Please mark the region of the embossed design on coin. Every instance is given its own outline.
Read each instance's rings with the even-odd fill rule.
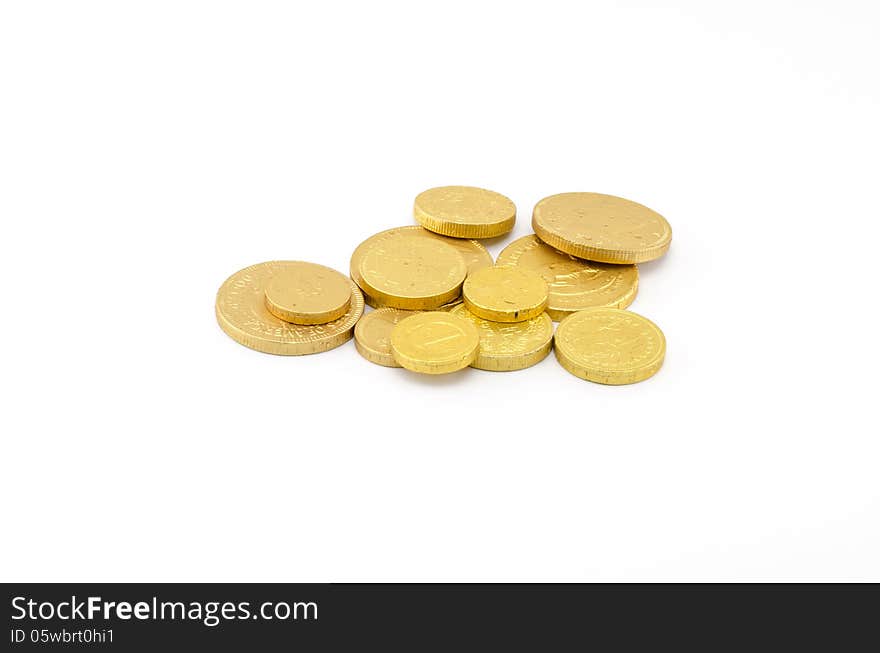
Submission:
[[[414,216],[417,222],[427,229],[440,234],[461,238],[489,238],[502,235],[510,231],[514,226],[516,214],[516,207],[509,198],[496,192],[480,188],[467,186],[445,186],[430,189],[422,192],[416,197],[414,205]]]
[[[542,313],[546,307],[548,299],[548,285],[540,275],[529,270],[511,266],[495,266],[480,270],[469,276],[464,285],[463,290],[464,303],[470,312],[485,319],[498,322],[517,322],[530,319]]]
[[[401,367],[394,359],[391,349],[391,333],[395,325],[405,318],[415,314],[414,312],[388,308],[381,308],[366,314],[359,320],[355,328],[355,344],[358,351],[362,356],[371,362],[388,367]]]
[[[654,323],[638,314],[614,308],[593,308],[578,312],[565,319],[559,326],[555,338],[555,345],[558,361],[570,372],[576,376],[595,382],[615,385],[633,383],[647,379],[659,370],[664,360],[666,346],[664,334]]]
[[[390,307],[405,309],[434,309],[458,297],[467,272],[463,257],[454,249],[445,243],[392,234],[377,240],[361,259],[359,267],[359,275],[368,294]]]
[[[539,238],[549,245],[565,253],[582,258],[605,263],[630,264],[653,260],[665,254],[671,242],[672,230],[665,218],[651,209],[635,202],[614,196],[595,193],[575,192],[555,195],[540,200],[534,207],[532,225]]]
[[[354,283],[350,283],[351,296],[349,308],[345,315],[329,323],[317,325],[297,325],[281,320],[268,311],[265,301],[265,288],[273,275],[287,271],[296,261],[271,261],[250,266],[230,276],[218,290],[215,307],[216,316],[221,329],[239,343],[262,352],[283,355],[298,355],[316,353],[329,350],[344,343],[352,337],[354,327],[363,312],[364,303],[360,291]]]
[[[638,269],[636,265],[619,265],[600,263],[579,259],[554,249],[533,234],[513,241],[498,256],[497,264],[518,266],[538,273],[548,282],[549,288],[548,304],[546,310],[553,320],[558,321],[577,311],[593,307],[607,307],[624,308],[630,305],[636,296],[638,285]]]
[[[452,313],[433,311],[414,315],[406,318],[396,325],[392,331],[391,340],[392,353],[397,363],[408,370],[430,374],[439,374],[453,372],[468,366],[474,361],[478,350],[480,339],[477,329],[471,322]]]
[[[485,320],[473,314],[465,306],[461,305],[452,309],[452,314],[468,319],[478,328],[480,335],[480,345],[476,360],[470,365],[475,368],[492,371],[510,371],[523,369],[532,366],[544,359],[549,353],[552,346],[553,334],[553,324],[549,316],[545,313],[526,321],[514,323],[501,323]]]
[[[267,282],[265,293],[267,309],[278,318],[293,323],[307,325],[328,323],[344,315],[349,308],[351,297],[350,280],[340,273],[328,267],[308,262],[290,262],[289,266],[273,275]]]

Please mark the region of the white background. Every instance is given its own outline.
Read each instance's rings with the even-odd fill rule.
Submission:
[[[2,441],[0,575],[4,580],[490,581],[880,579],[877,285],[880,19],[874,2],[531,3],[5,2],[0,10],[0,218],[2,222]],[[251,263],[278,258],[313,260],[346,271],[353,247],[374,232],[411,222],[411,203],[419,190],[445,184],[477,184],[509,195],[519,207],[514,238],[530,233],[531,208],[542,196],[576,189],[617,194],[648,205],[669,218],[675,234],[668,257],[643,266],[635,310],[660,324],[669,340],[666,365],[650,382],[608,388],[571,377],[552,356],[533,369],[508,374],[473,371],[432,379],[368,364],[349,343],[327,354],[290,358],[259,354],[233,343],[214,323],[214,292],[227,276]]]

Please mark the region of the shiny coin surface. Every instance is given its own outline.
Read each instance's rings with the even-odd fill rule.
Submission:
[[[411,371],[429,374],[440,374],[453,372],[467,367],[475,360],[479,346],[480,338],[477,328],[471,321],[448,312],[435,311],[414,314],[402,320],[393,328],[391,336],[391,346],[393,355],[398,364]]]
[[[376,364],[388,367],[401,367],[394,359],[391,349],[391,333],[395,325],[405,318],[415,314],[414,312],[388,308],[382,308],[363,315],[356,325],[354,334],[356,349],[365,359]]]
[[[436,234],[416,225],[393,228],[379,233],[369,238],[358,246],[351,257],[350,272],[351,277],[364,291],[364,285],[359,271],[360,263],[366,253],[376,246],[380,246],[383,240],[393,233],[402,234],[415,238],[420,238],[447,244],[451,246],[462,255],[469,273],[479,269],[493,265],[493,259],[484,246],[474,240],[451,238]],[[373,297],[365,290],[364,297],[366,303],[375,308],[379,308],[387,306],[379,298]],[[446,304],[455,304],[461,299],[457,297]]]
[[[669,247],[672,236],[671,227],[663,216],[640,204],[619,197],[596,193],[574,192],[555,195],[540,200],[534,208],[532,220],[534,231],[542,241],[563,252],[581,258],[605,263],[630,264],[653,260],[665,254]]]
[[[284,355],[297,355],[317,353],[339,346],[351,338],[355,325],[362,314],[364,305],[362,296],[354,281],[350,283],[351,298],[348,310],[343,316],[329,323],[318,325],[297,325],[281,320],[268,311],[265,300],[265,289],[273,276],[287,272],[299,263],[294,261],[272,261],[254,265],[239,271],[228,278],[218,290],[215,307],[216,316],[221,329],[239,343],[261,352]]]
[[[555,336],[555,351],[560,364],[575,376],[599,383],[614,385],[630,384],[647,379],[659,370],[664,361],[666,346],[664,334],[653,322],[633,312],[611,308],[591,308],[571,315],[560,323]]]
[[[500,236],[509,232],[515,224],[516,210],[514,203],[507,197],[496,192],[480,188],[467,186],[445,186],[430,189],[421,193],[416,197],[414,205],[414,216],[417,222],[428,230],[443,235],[461,238],[490,238]]]
[[[464,304],[471,313],[487,320],[510,323],[524,321],[538,316],[546,309],[548,298],[548,284],[538,273],[515,266],[495,266],[482,269],[469,276],[464,285],[463,292]]]
[[[573,313],[587,308],[598,307],[624,308],[630,305],[636,296],[638,285],[638,269],[636,265],[619,265],[599,263],[576,258],[554,249],[542,241],[535,235],[529,235],[514,241],[499,254],[497,264],[518,266],[539,273],[549,284],[549,296],[546,311],[553,320],[559,321]]]
[[[265,296],[267,309],[278,318],[292,323],[304,325],[323,324],[340,318],[348,311],[352,294],[351,289],[351,280],[333,269],[317,264],[305,262],[290,262],[289,266],[273,275],[267,282]]]
[[[479,369],[494,371],[510,371],[523,369],[532,366],[544,359],[551,350],[553,338],[553,324],[551,318],[545,313],[526,321],[514,323],[502,323],[489,321],[472,314],[463,304],[452,309],[451,313],[469,320],[477,327],[480,334],[480,344],[476,359],[470,366]]]
[[[359,263],[358,273],[364,289],[371,296],[387,306],[402,309],[434,309],[459,297],[467,271],[463,258],[453,247],[441,242],[392,233],[383,238],[363,255]]]

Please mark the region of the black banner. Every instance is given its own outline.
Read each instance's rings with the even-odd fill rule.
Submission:
[[[789,646],[798,641],[831,646],[838,650],[875,634],[869,631],[880,612],[880,587],[873,585],[605,585],[313,584],[5,584],[7,631],[5,650],[112,649],[122,651],[151,651],[199,646],[223,650],[338,650],[353,647],[375,650],[419,650],[440,645],[465,650],[513,645],[541,650],[590,646],[603,643],[624,651],[634,646],[684,645],[710,650],[724,644]]]

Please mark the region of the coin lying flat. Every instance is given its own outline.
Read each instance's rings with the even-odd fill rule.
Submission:
[[[495,266],[482,269],[469,276],[465,282],[463,289],[464,304],[470,312],[484,319],[499,322],[520,322],[536,317],[546,309],[548,298],[548,284],[538,273],[513,266]]]
[[[602,384],[618,385],[634,383],[647,379],[658,371],[663,364],[666,346],[664,334],[653,322],[633,312],[611,308],[592,308],[575,313],[561,322],[555,336],[555,351],[560,364],[575,376]]]
[[[290,262],[289,266],[273,275],[268,281],[265,290],[266,309],[278,318],[292,323],[304,325],[323,324],[342,317],[348,311],[352,294],[350,280],[340,273],[332,269],[318,264],[303,262]]]
[[[400,366],[412,371],[429,374],[440,374],[453,372],[467,367],[475,360],[480,342],[479,332],[472,322],[449,312],[433,311],[413,315],[404,319],[393,328],[391,335],[391,347],[394,358]]]
[[[479,369],[493,371],[510,371],[524,369],[536,364],[545,358],[551,350],[553,338],[553,324],[551,318],[545,313],[526,321],[514,323],[502,323],[485,320],[473,314],[462,304],[451,310],[452,314],[468,319],[478,328],[480,335],[480,345],[476,358],[470,366]]]
[[[216,316],[221,329],[240,344],[262,352],[283,355],[297,355],[317,353],[337,347],[350,339],[354,328],[363,311],[364,303],[360,291],[354,282],[350,282],[350,304],[346,313],[341,317],[329,323],[317,325],[296,325],[280,319],[268,311],[265,300],[265,289],[274,275],[285,273],[299,263],[291,261],[271,261],[250,266],[230,276],[218,290],[215,307]]]
[[[577,311],[593,307],[607,307],[624,308],[630,305],[636,296],[638,285],[638,269],[636,265],[619,265],[599,263],[576,258],[552,248],[533,234],[513,241],[498,255],[497,264],[518,266],[539,273],[549,284],[547,312],[553,320],[558,321]]]
[[[461,292],[461,287],[467,273],[467,268],[461,255],[452,247],[442,242],[412,237],[405,234],[393,233],[377,240],[376,245],[365,252],[359,263],[358,271],[361,282],[367,293],[387,306],[402,309],[434,309],[457,298]]]
[[[365,303],[375,308],[380,308],[386,306],[379,298],[373,297],[366,291],[359,271],[360,263],[367,252],[380,244],[390,234],[395,233],[444,243],[451,246],[462,255],[469,273],[493,265],[493,259],[484,246],[474,240],[452,238],[439,235],[416,225],[393,228],[379,233],[369,238],[357,247],[351,257],[350,272],[351,277],[364,292]],[[447,304],[453,305],[460,300],[456,298]]]
[[[443,235],[461,238],[492,238],[508,233],[514,226],[516,215],[515,205],[509,198],[496,192],[480,188],[467,186],[447,186],[429,189],[421,193],[416,197],[414,205],[414,216],[417,222],[430,231]]]
[[[391,349],[391,333],[395,325],[405,318],[415,314],[414,312],[388,308],[382,308],[363,315],[356,325],[354,333],[356,350],[366,359],[376,364],[388,367],[401,367],[394,359]]]
[[[605,263],[630,264],[653,260],[665,254],[669,247],[672,235],[671,227],[663,216],[640,204],[619,197],[596,193],[574,192],[555,195],[540,200],[533,209],[532,227],[541,240],[560,251],[577,257]]]

